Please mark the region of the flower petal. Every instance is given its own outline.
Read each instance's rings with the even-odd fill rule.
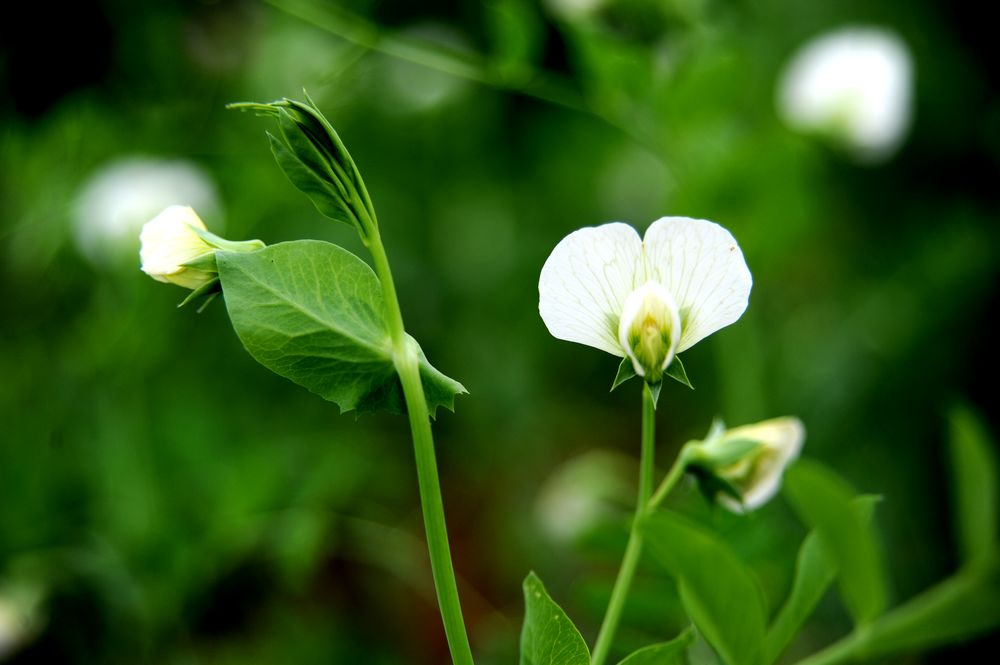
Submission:
[[[625,352],[618,340],[619,321],[627,296],[645,281],[642,266],[642,240],[630,225],[616,222],[599,226],[580,229],[568,235],[555,247],[542,268],[539,284],[539,312],[550,333],[556,338],[584,344],[624,358]]]
[[[756,509],[771,499],[779,490],[784,470],[795,459],[799,456],[805,437],[805,427],[799,419],[792,417],[780,417],[755,424],[735,428],[728,431],[725,436],[731,439],[742,439],[759,440],[767,450],[758,461],[751,486],[745,489],[742,507],[729,497],[719,497],[727,507],[736,512]]]
[[[659,281],[673,294],[681,313],[682,333],[677,352],[682,352],[710,334],[738,320],[747,307],[752,278],[742,253],[735,239],[726,229],[710,221],[683,217],[664,217],[654,222],[645,233],[644,248],[647,262],[646,267],[649,278]]]

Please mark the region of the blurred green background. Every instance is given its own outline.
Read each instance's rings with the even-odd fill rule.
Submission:
[[[756,283],[743,320],[684,354],[696,390],[665,386],[658,415],[658,456],[664,469],[684,440],[703,435],[715,415],[734,425],[788,413],[800,416],[809,430],[804,452],[837,468],[861,491],[885,495],[878,514],[896,601],[908,598],[954,569],[945,442],[949,406],[968,402],[997,429],[995,328],[1000,146],[1000,108],[992,31],[980,10],[941,3],[675,0],[530,0],[324,3],[311,0],[142,2],[86,0],[57,10],[37,2],[0,26],[0,653],[13,663],[444,663],[447,651],[433,598],[405,419],[381,415],[358,420],[259,367],[241,347],[219,302],[202,314],[176,307],[184,292],[151,280],[138,271],[138,225],[170,203],[196,203],[209,228],[233,239],[323,238],[362,251],[350,228],[324,220],[273,164],[260,119],[223,109],[226,102],[312,95],[348,144],[375,200],[409,328],[437,367],[471,391],[436,423],[445,504],[471,637],[483,665],[515,662],[521,614],[520,580],[534,568],[590,640],[596,632],[624,544],[638,456],[639,385],[607,394],[618,359],[549,337],[537,313],[537,277],[557,240],[578,227],[622,219],[642,229],[663,214],[703,217],[726,225],[741,243]],[[908,45],[914,66],[913,121],[899,151],[873,164],[828,140],[791,131],[775,109],[780,72],[796,49],[816,34],[856,23],[890,28]],[[689,486],[672,503],[715,524],[760,574],[773,609],[784,597],[802,530],[780,498],[745,520],[708,510]],[[683,623],[672,583],[652,566],[642,569],[619,635],[622,649],[672,635]],[[832,593],[789,656],[805,654],[847,630],[848,621]],[[971,651],[958,647],[893,663],[968,662]],[[995,636],[974,646],[996,649]]]

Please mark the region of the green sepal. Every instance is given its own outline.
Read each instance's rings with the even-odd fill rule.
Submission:
[[[637,377],[632,362],[627,356],[621,360],[617,373],[610,391],[613,391],[622,384],[631,379]]]
[[[675,380],[693,390],[694,388],[688,377],[683,363],[680,357],[675,355],[673,359],[664,371],[664,375],[669,377]]]
[[[696,478],[698,489],[708,504],[714,506],[717,502],[717,495],[722,494],[730,497],[743,507],[743,497],[740,491],[731,483],[715,474],[708,468],[692,463],[686,469]]]
[[[659,382],[648,384],[654,407],[654,409],[658,406],[658,402],[662,388],[662,381]]]
[[[694,389],[688,378],[684,365],[679,356],[675,356],[664,372],[664,376],[668,376],[673,379],[692,389]],[[638,376],[635,371],[633,364],[630,358],[626,357],[622,359],[612,386],[610,390],[613,391],[622,384],[629,380]],[[655,384],[650,384],[660,386],[662,381]],[[658,398],[658,388],[655,398]]]
[[[205,284],[193,290],[176,306],[179,308],[185,306],[201,297],[206,297],[205,302],[196,310],[200,314],[221,290],[220,279],[217,277]]]
[[[181,267],[210,272],[218,272],[217,268],[216,251],[208,251],[190,260],[179,265],[183,266]]]
[[[735,463],[757,448],[763,445],[759,440],[741,438],[727,439],[724,445],[700,445],[694,448],[690,458],[692,464],[697,464],[710,470],[724,468]]]
[[[549,595],[540,579],[532,572],[524,579],[523,588],[525,604],[525,616],[521,636],[519,665],[590,665],[591,659],[589,650],[581,634],[563,610]]]

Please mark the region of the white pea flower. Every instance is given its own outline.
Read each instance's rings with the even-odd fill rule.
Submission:
[[[789,125],[799,130],[823,132],[842,142],[864,161],[878,161],[891,155],[901,143],[910,125],[913,71],[912,60],[904,42],[893,33],[876,28],[850,27],[825,34],[809,42],[796,53],[783,73],[777,95],[778,108]]]
[[[710,221],[680,217],[666,217],[653,222],[642,239],[631,226],[618,222],[580,229],[568,235],[556,246],[542,268],[539,284],[539,312],[550,333],[557,338],[584,344],[630,360],[635,373],[651,384],[658,383],[675,356],[712,333],[736,321],[746,310],[752,279],[739,246],[729,231]]]
[[[758,508],[772,498],[779,490],[784,470],[799,455],[805,436],[805,430],[801,421],[793,417],[781,417],[710,434],[708,440],[697,446],[691,456],[689,469],[701,477],[703,482],[707,481],[716,501],[733,512],[741,513]]]
[[[159,281],[178,285],[189,289],[196,290],[209,286],[218,279],[214,257],[216,250],[239,251],[251,251],[265,247],[260,240],[238,242],[228,241],[208,232],[206,226],[192,208],[173,204],[143,226],[140,236],[141,247],[140,254],[142,271]]]

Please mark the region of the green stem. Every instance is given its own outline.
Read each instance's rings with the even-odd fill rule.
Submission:
[[[659,506],[683,475],[687,467],[690,451],[693,449],[689,446],[685,446],[680,452],[674,464],[649,501],[647,508],[647,512],[655,510]]]
[[[419,356],[416,345],[408,342],[388,261],[377,227],[373,226],[369,242],[375,270],[381,282],[388,325],[393,344],[395,365],[401,381],[413,440],[419,490],[432,573],[445,632],[454,665],[474,665],[461,608],[456,579],[451,557],[429,414],[420,374]]]
[[[643,383],[642,434],[638,495],[636,513],[632,523],[629,539],[620,569],[613,588],[611,598],[594,647],[592,658],[593,665],[603,665],[608,656],[627,596],[642,552],[643,540],[640,528],[652,491],[654,467],[655,407],[648,383]]]

